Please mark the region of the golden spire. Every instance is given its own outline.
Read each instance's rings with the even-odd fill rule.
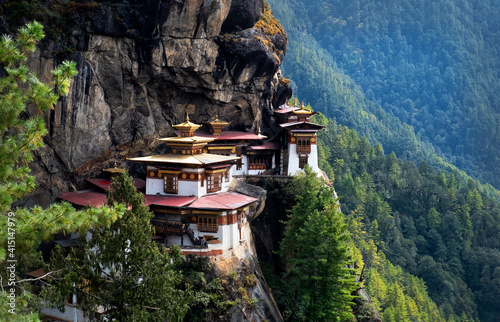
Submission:
[[[211,134],[217,136],[221,135],[223,130],[230,122],[224,122],[218,119],[218,111],[216,114],[215,120],[210,122],[204,122],[208,127]]]
[[[310,110],[305,109],[305,107],[303,102],[302,100],[301,107],[299,110],[294,110],[293,113],[298,116],[300,122],[301,121],[309,121],[309,116],[313,114],[314,114],[314,112]]]
[[[261,134],[261,129],[259,125],[258,130],[258,136],[262,139],[264,139],[268,137],[266,136]]]
[[[194,132],[202,125],[195,124],[191,122],[190,123],[188,112],[186,112],[186,115],[185,122],[181,124],[173,125],[174,128],[178,129],[181,133],[181,137],[189,137],[194,136]]]
[[[118,166],[116,160],[114,163],[114,167],[112,168],[103,169],[103,171],[108,172],[112,174],[116,174],[121,173],[127,170],[119,167]]]

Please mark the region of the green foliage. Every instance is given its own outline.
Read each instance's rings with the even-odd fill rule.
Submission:
[[[109,204],[118,202],[124,203],[127,208],[122,218],[106,229],[97,229],[92,232],[92,239],[83,242],[83,246],[73,250],[67,256],[60,247],[54,252],[48,269],[55,272],[47,281],[53,286],[44,288],[48,302],[59,298],[58,307],[64,306],[65,300],[75,293],[78,300],[77,305],[92,319],[103,318],[120,320],[181,321],[188,310],[188,304],[193,300],[190,290],[181,291],[179,287],[182,277],[178,268],[183,262],[180,249],[172,246],[169,252],[150,240],[153,233],[150,223],[152,214],[144,203],[143,195],[137,192],[130,176],[124,174],[118,178],[114,179],[107,195]],[[102,305],[104,312],[98,315],[94,309]]]
[[[428,287],[427,293],[438,306],[440,314],[446,319],[458,321],[463,316],[470,320],[494,321],[499,312],[489,299],[493,299],[498,292],[498,285],[490,282],[495,267],[500,266],[500,244],[496,236],[500,235],[500,205],[496,198],[488,196],[488,188],[455,172],[448,175],[437,171],[424,162],[417,166],[411,162],[398,159],[394,154],[385,156],[381,146],[370,146],[364,138],[360,138],[354,131],[327,120],[326,129],[319,134],[319,142],[334,152],[327,161],[335,172],[335,186],[344,212],[349,213],[348,219],[351,235],[362,255],[366,266],[364,271],[367,289],[386,319],[397,319],[399,314],[412,316],[412,300],[417,304],[419,320],[426,319],[420,309],[421,305],[408,288],[410,277],[404,274],[410,273],[422,279]],[[397,288],[402,290],[407,305],[406,309],[389,305],[386,299],[388,291],[395,297],[402,297]],[[407,276],[400,280],[390,279],[392,275]],[[396,271],[389,265],[402,268],[404,273]],[[425,314],[436,315],[435,308]],[[423,288],[419,288],[422,297],[426,296]],[[320,115],[319,122],[324,122],[324,118]],[[433,304],[427,301],[426,307]]]
[[[289,283],[295,299],[294,305],[284,310],[292,320],[317,321],[348,320],[352,318],[353,294],[356,288],[354,269],[350,268],[353,264],[348,245],[349,237],[342,213],[338,210],[337,202],[333,197],[334,191],[317,178],[315,173],[306,165],[304,174],[299,174],[294,180],[292,187],[297,195],[297,202],[290,213],[286,228],[284,237],[280,245],[280,252],[287,264],[288,269],[284,277],[285,281]]]
[[[366,136],[371,143],[381,142],[387,151],[394,151],[397,155],[414,161],[425,160],[434,166],[449,167],[448,163],[466,171],[474,177],[498,187],[500,183],[500,173],[497,166],[500,153],[499,113],[498,108],[500,101],[498,75],[500,65],[496,54],[500,48],[499,28],[495,18],[500,11],[498,3],[491,1],[462,1],[440,0],[429,4],[422,0],[405,0],[396,2],[365,0],[350,1],[288,0],[269,0],[274,13],[287,32],[289,43],[282,67],[284,74],[292,79],[291,83],[295,94],[308,101],[319,111]]]
[[[0,269],[2,280],[7,281],[7,260],[18,260],[16,267],[16,280],[30,269],[36,268],[39,263],[39,255],[35,251],[42,241],[47,240],[58,233],[67,233],[86,230],[101,225],[108,225],[122,214],[123,207],[92,209],[77,211],[66,203],[52,205],[46,209],[36,206],[30,209],[13,208],[14,203],[27,196],[36,187],[35,178],[30,174],[29,162],[33,160],[33,152],[43,145],[43,136],[47,133],[41,113],[54,106],[60,97],[68,94],[71,79],[76,73],[75,62],[64,62],[54,69],[51,82],[47,84],[40,81],[35,74],[31,73],[24,63],[31,52],[35,51],[37,43],[44,37],[43,27],[35,21],[19,29],[16,38],[5,35],[0,38],[0,115],[0,187]],[[31,319],[31,312],[36,312],[37,308],[32,305],[38,303],[23,283],[15,283],[15,290],[17,295],[16,310],[19,319]],[[26,111],[27,105],[36,115],[28,118]],[[15,248],[8,248],[8,242],[12,242],[15,234]],[[2,302],[7,294],[2,291]]]
[[[264,33],[272,36],[278,34],[284,34],[285,32],[283,28],[277,19],[273,15],[270,8],[269,4],[264,0],[264,10],[259,21],[256,22],[255,28],[261,29]]]
[[[183,278],[181,284],[181,288],[185,290],[190,290],[194,295],[193,301],[189,304],[189,308],[184,318],[187,321],[199,321],[214,320],[222,318],[229,319],[231,308],[237,305],[240,297],[231,291],[237,284],[237,273],[234,274],[234,279],[231,278],[231,283],[224,283],[219,276],[215,273],[214,268],[208,257],[192,255],[187,255],[178,267],[179,270],[183,272]]]
[[[10,27],[16,27],[27,21],[31,21],[35,20],[40,22],[46,27],[48,38],[60,42],[66,42],[70,35],[72,28],[68,28],[75,22],[72,18],[75,14],[81,15],[100,8],[101,4],[95,1],[91,1],[77,0],[73,1],[59,0],[4,0],[0,5],[0,12],[8,23]],[[63,51],[71,48],[67,47]]]

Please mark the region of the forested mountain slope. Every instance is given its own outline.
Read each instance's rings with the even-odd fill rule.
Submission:
[[[500,203],[481,192],[481,185],[472,180],[464,180],[454,173],[447,175],[431,168],[423,161],[418,167],[412,162],[398,159],[395,154],[385,155],[381,145],[371,146],[366,138],[361,138],[352,130],[320,115],[314,121],[326,126],[319,136],[320,156],[320,167],[335,174],[334,187],[339,195],[342,211],[350,222],[352,236],[363,255],[367,290],[379,310],[384,321],[428,320],[415,314],[411,303],[421,301],[421,295],[416,296],[415,291],[419,282],[408,276],[404,278],[398,266],[424,280],[430,297],[438,305],[441,316],[452,321],[497,321],[500,314],[498,303],[500,289]],[[432,304],[416,304],[422,314],[434,311]],[[429,316],[429,321],[437,321]],[[385,254],[377,253],[377,249]]]
[[[315,0],[270,0],[271,7],[287,32],[289,40],[288,52],[283,67],[285,74],[295,82],[294,92],[327,115],[367,136],[371,142],[379,141],[383,143],[385,150],[416,161],[427,158],[435,152],[481,181],[500,186],[500,170],[495,166],[500,159],[499,71],[500,25],[497,18],[500,10],[500,3],[494,1],[458,0],[427,1],[423,0],[387,1],[362,0],[350,1],[331,0],[327,2]]]

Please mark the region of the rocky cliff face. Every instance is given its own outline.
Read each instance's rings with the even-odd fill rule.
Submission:
[[[272,108],[282,104],[291,94],[291,90],[280,79],[279,66],[285,55],[287,39],[280,26],[269,20],[262,0],[135,0],[86,2],[73,9],[65,11],[71,24],[64,48],[72,48],[71,57],[77,64],[79,72],[73,83],[69,96],[45,115],[49,134],[46,140],[47,146],[37,153],[37,161],[33,163],[33,170],[41,185],[30,202],[48,204],[61,192],[70,190],[81,184],[83,178],[98,174],[102,169],[116,162],[120,163],[132,155],[146,154],[159,149],[156,138],[173,134],[171,125],[182,122],[186,112],[190,113],[190,119],[198,123],[211,119],[218,113],[220,118],[231,122],[231,129],[255,131],[261,125],[264,134],[271,134],[275,126],[272,116]],[[46,42],[41,50],[31,57],[30,63],[42,78],[49,79],[49,72],[58,62],[61,45],[56,42]]]

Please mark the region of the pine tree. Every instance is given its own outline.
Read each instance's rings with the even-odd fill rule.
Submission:
[[[50,279],[53,283],[53,288],[46,288],[46,296],[53,299],[54,295],[63,300],[58,303],[60,307],[64,305],[64,299],[76,293],[77,306],[93,319],[98,317],[95,311],[100,305],[104,312],[99,316],[108,320],[127,321],[181,321],[187,311],[191,293],[178,290],[182,275],[176,268],[182,263],[180,247],[172,247],[169,254],[166,248],[151,241],[153,230],[150,224],[152,214],[144,203],[143,195],[136,191],[130,176],[125,174],[112,181],[112,185],[107,195],[108,203],[119,202],[124,203],[127,208],[122,218],[114,223],[109,228],[94,230],[91,240],[84,243],[83,247],[73,250],[67,257],[60,248],[52,256],[50,270],[62,270]]]
[[[323,185],[310,168],[306,166],[304,174],[299,174],[295,180],[294,185],[298,194],[297,201],[290,214],[284,238],[281,244],[281,253],[284,257],[289,269],[285,277],[293,286],[295,291],[296,308],[304,308],[301,312],[293,312],[295,320],[321,321],[348,320],[352,318],[353,292],[356,288],[354,270],[350,268],[352,261],[348,246],[349,236],[343,216],[338,210],[337,202],[333,197],[333,189]]]
[[[7,307],[2,304],[7,294],[3,291],[7,280],[7,260],[11,264],[23,258],[16,266],[16,276],[21,275],[20,269],[39,263],[35,250],[43,240],[49,239],[57,233],[66,233],[79,230],[83,231],[97,225],[107,225],[119,217],[123,209],[106,207],[77,211],[67,203],[55,204],[45,210],[37,206],[27,209],[13,207],[13,203],[27,196],[36,186],[35,178],[30,175],[29,162],[33,161],[33,152],[43,145],[43,136],[47,133],[41,113],[53,107],[61,96],[67,95],[72,77],[77,74],[74,62],[65,61],[52,71],[52,81],[47,84],[40,81],[28,68],[24,63],[30,53],[35,51],[37,42],[44,37],[43,26],[35,21],[19,29],[16,38],[6,35],[0,37],[0,189],[0,272],[3,282],[0,300],[3,309]],[[5,318],[11,321],[29,319],[36,319],[36,314],[29,313],[38,311],[26,305],[26,299],[31,298],[27,283],[15,283],[7,289],[15,288],[17,302],[13,311],[16,315],[10,314]],[[38,111],[39,115],[28,117],[26,111],[28,105],[32,111]],[[5,317],[0,313],[0,320]]]

